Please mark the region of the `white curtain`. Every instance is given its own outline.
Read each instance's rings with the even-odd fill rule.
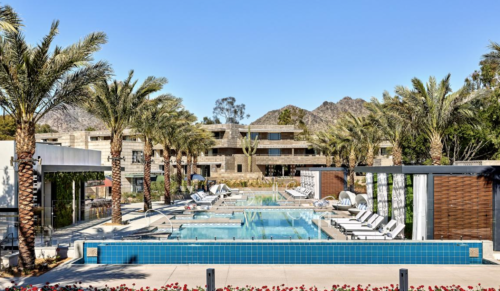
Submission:
[[[378,214],[384,217],[383,224],[387,224],[388,210],[388,195],[387,178],[387,174],[385,173],[381,173],[377,175],[377,185],[378,193],[377,197],[378,201]]]
[[[394,174],[393,177],[392,205],[392,218],[398,222],[404,224],[405,222],[405,174]]]
[[[413,212],[413,231],[412,240],[421,240],[426,238],[427,234],[427,175],[423,174],[415,174],[413,177],[413,205],[414,203]]]
[[[366,186],[368,199],[367,204],[367,209],[369,210],[373,210],[373,174],[371,173],[366,173]]]

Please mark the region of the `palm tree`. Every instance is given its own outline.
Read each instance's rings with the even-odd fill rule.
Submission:
[[[349,177],[351,189],[354,190],[355,175],[354,168],[362,161],[362,157],[367,155],[367,142],[364,135],[364,131],[365,123],[362,117],[357,117],[347,112],[339,121],[336,126],[336,131],[338,134],[341,145],[346,151],[348,155]]]
[[[211,148],[215,145],[215,141],[212,133],[198,126],[196,126],[194,131],[188,143],[187,149],[188,171],[188,186],[191,186],[191,174],[196,174],[197,162],[197,157],[203,152]]]
[[[324,156],[325,154],[325,163],[328,168],[332,163],[331,157],[334,151],[333,143],[334,139],[334,137],[330,135],[330,131],[323,130],[325,131],[320,131],[314,136],[310,138],[309,137],[310,148],[314,149],[318,152],[321,152]]]
[[[396,107],[398,114],[405,117],[412,125],[414,131],[423,133],[430,140],[430,153],[433,165],[440,165],[443,151],[443,144],[442,142],[445,131],[451,126],[455,124],[466,123],[476,124],[475,114],[478,108],[473,105],[471,101],[481,98],[485,96],[486,90],[480,90],[472,92],[463,87],[453,93],[450,84],[450,73],[441,82],[437,83],[435,77],[431,77],[425,86],[419,78],[412,78],[413,89],[401,86],[397,86],[395,90],[397,95],[401,97],[401,103]]]
[[[104,33],[93,33],[87,36],[83,40],[64,48],[56,46],[51,50],[52,43],[58,32],[59,21],[54,21],[49,32],[38,45],[32,46],[27,43],[23,34],[16,30],[9,29],[3,32],[0,42],[0,106],[16,121],[16,151],[17,157],[19,186],[18,190],[19,212],[19,267],[30,269],[34,267],[35,253],[35,240],[33,198],[33,155],[35,151],[35,128],[40,119],[50,111],[59,110],[65,110],[67,105],[77,104],[89,96],[88,86],[104,77],[109,71],[109,66],[104,62],[92,63],[92,55],[107,41]],[[2,11],[4,24],[6,11],[10,11],[15,19],[15,12],[4,7]],[[19,22],[13,26],[19,26]]]
[[[21,20],[16,12],[8,5],[4,6],[0,6],[0,31],[12,32],[14,33],[18,30],[20,26],[22,26]]]
[[[165,204],[170,204],[171,202],[170,167],[171,159],[171,150],[176,147],[179,138],[184,131],[184,129],[196,120],[196,118],[193,114],[186,110],[181,109],[174,114],[164,116],[158,121],[162,130],[157,132],[157,136],[156,138],[163,148],[164,176],[164,198]]]
[[[408,128],[408,123],[399,115],[395,111],[391,109],[391,105],[398,101],[394,97],[393,99],[387,91],[383,93],[383,98],[384,102],[380,103],[377,98],[372,98],[371,102],[367,103],[365,107],[370,111],[369,120],[382,131],[384,138],[389,141],[392,145],[393,164],[396,166],[402,165],[402,154],[401,141]]]
[[[171,116],[181,107],[181,99],[168,95],[161,95],[152,100],[148,100],[141,108],[131,125],[134,130],[144,141],[144,157],[143,161],[144,167],[144,211],[152,209],[151,192],[151,166],[153,151],[153,145],[157,142],[156,137],[158,132],[163,130],[159,121],[166,116]]]
[[[166,82],[165,78],[148,77],[141,86],[135,89],[138,81],[132,81],[134,71],[130,71],[128,77],[122,82],[116,80],[112,81],[102,80],[93,86],[92,95],[84,104],[84,108],[89,112],[101,120],[111,132],[110,148],[112,163],[112,223],[117,224],[122,224],[121,203],[121,157],[123,138],[123,132],[131,123],[133,119],[145,104],[149,95],[160,90]]]
[[[361,117],[362,123],[363,123],[362,128],[362,135],[364,136],[363,140],[366,147],[366,162],[367,166],[373,166],[374,162],[374,153],[378,146],[380,142],[382,137],[382,133],[378,127],[376,126],[365,117]]]

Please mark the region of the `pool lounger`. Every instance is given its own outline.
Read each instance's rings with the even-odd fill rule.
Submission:
[[[355,231],[366,231],[364,230],[370,231],[374,231],[380,226],[384,219],[384,217],[380,216],[379,216],[372,222],[374,223],[369,223],[365,225],[346,225],[342,226],[340,230],[345,234],[354,232]]]
[[[366,214],[358,221],[354,221],[342,222],[336,225],[335,227],[339,229],[346,225],[352,225],[350,226],[358,225],[369,224],[373,223],[376,218],[380,216],[379,215],[374,213],[368,213],[370,214]]]
[[[388,224],[381,229],[377,231],[364,230],[362,231],[356,231],[352,232],[352,237],[353,239],[358,236],[378,236],[386,234],[393,230],[396,225],[397,225],[397,221],[393,219],[388,223]]]
[[[398,236],[404,231],[405,225],[403,224],[398,224],[392,231],[384,235],[385,234],[383,234],[376,236],[367,236],[363,235],[361,236],[357,236],[357,239],[360,240],[389,240],[398,239]]]
[[[331,219],[331,223],[333,226],[337,226],[342,223],[351,222],[361,222],[366,220],[372,213],[371,211],[364,211],[359,213],[353,218],[337,218]]]
[[[196,204],[199,205],[210,205],[214,204],[217,199],[217,197],[210,196],[206,195],[201,195],[200,191],[199,193],[198,193],[191,195],[191,197]]]
[[[308,190],[300,187],[296,187],[298,188],[287,190],[284,191],[294,198],[302,198],[306,199],[311,194],[312,190]]]

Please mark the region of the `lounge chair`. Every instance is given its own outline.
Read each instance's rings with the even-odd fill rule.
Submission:
[[[367,194],[357,194],[355,198],[355,204],[358,205],[354,208],[351,208],[347,210],[352,214],[356,214],[360,212],[362,210],[366,210],[368,206],[368,198]]]
[[[386,234],[382,234],[377,236],[367,236],[363,235],[361,236],[357,236],[357,239],[362,240],[389,240],[398,239],[398,236],[404,232],[405,226],[404,224],[398,224],[392,231]]]
[[[367,215],[366,214],[361,217],[360,221],[350,221],[342,222],[336,225],[335,227],[339,229],[343,227],[344,226],[350,225],[351,226],[359,226],[368,224],[372,224],[379,216],[378,214],[374,213],[369,213],[371,214]]]
[[[365,224],[359,225],[351,225],[347,224],[341,225],[341,229],[340,227],[341,232],[346,233],[344,234],[360,231],[374,231],[381,225],[384,220],[384,217],[380,216],[378,216],[373,222]]]
[[[312,192],[312,190],[308,190],[304,188],[300,187],[296,187],[298,188],[287,190],[284,191],[287,193],[295,199],[299,198],[303,199],[307,199],[310,195]]]
[[[355,221],[359,221],[359,219],[367,212],[365,211],[360,211],[355,217],[341,218],[337,218],[331,219],[331,224],[333,225],[338,224],[344,222]]]
[[[355,201],[356,195],[353,193],[349,191],[341,191],[339,195],[339,203],[334,205],[333,204],[334,209],[341,210],[348,210],[349,208],[353,208],[355,205]]]
[[[388,223],[388,224],[376,231],[354,231],[352,234],[353,239],[358,236],[378,236],[389,233],[391,231],[397,226],[397,221],[393,219]]]
[[[191,197],[196,204],[199,205],[210,205],[214,204],[217,199],[217,197],[213,197],[206,195],[202,195],[206,193],[200,192],[191,195]]]

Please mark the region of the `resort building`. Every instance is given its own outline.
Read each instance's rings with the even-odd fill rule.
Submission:
[[[233,124],[215,124],[211,125],[202,125],[205,129],[212,132],[216,141],[215,147],[198,157],[196,172],[206,177],[217,180],[224,179],[254,179],[266,177],[281,177],[300,176],[298,168],[305,167],[326,167],[326,157],[320,153],[311,148],[308,142],[300,139],[299,134],[303,131],[291,125],[250,125],[252,141],[258,136],[258,146],[255,154],[252,158],[251,171],[248,171],[248,159],[242,148],[242,138],[248,134],[248,126]],[[51,133],[37,134],[35,139],[39,142],[50,143],[70,147],[97,150],[101,151],[101,165],[111,166],[110,153],[110,131],[83,131],[63,133]],[[141,162],[144,144],[140,137],[135,135],[132,130],[126,130],[123,137],[122,166],[124,168],[122,176],[122,192],[141,192],[143,188],[143,166]],[[161,145],[155,145],[152,164],[152,178],[163,174],[163,150]],[[382,144],[379,154],[376,158],[380,165],[392,165],[392,161],[387,150],[391,144]],[[175,168],[175,151],[172,151],[171,165]],[[182,159],[184,174],[186,170],[186,156]]]

